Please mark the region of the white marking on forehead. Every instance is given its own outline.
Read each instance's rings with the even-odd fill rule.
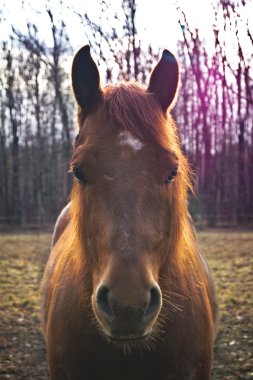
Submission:
[[[118,136],[119,141],[119,145],[124,146],[129,146],[134,150],[132,151],[136,152],[142,149],[144,145],[140,140],[132,136],[130,132],[128,131],[122,131],[124,132],[120,132]]]

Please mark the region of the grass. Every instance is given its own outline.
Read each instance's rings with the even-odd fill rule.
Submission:
[[[206,257],[212,270],[215,281],[220,311],[220,321],[218,338],[215,346],[214,365],[214,379],[230,380],[249,379],[253,379],[253,281],[253,232],[221,232],[211,231],[199,233],[199,241],[201,250]]]
[[[45,263],[48,257],[51,237],[49,233],[36,233],[31,233],[9,234],[11,233],[0,234],[0,254],[1,262],[0,295],[1,302],[0,313],[0,337],[1,341],[0,350],[0,379],[22,380],[44,380],[48,379],[45,347],[40,333],[39,314],[39,285]],[[215,347],[213,374],[213,380],[230,380],[253,379],[253,338],[252,331],[253,323],[252,319],[253,301],[253,232],[241,232],[212,230],[198,232],[201,250],[207,258],[215,279],[220,308],[220,323],[219,332]]]
[[[0,234],[0,241],[1,265],[0,290],[0,297],[1,301],[0,314],[1,357],[0,366],[0,379],[31,380],[45,380],[48,378],[47,374],[46,353],[43,341],[40,333],[39,312],[39,285],[42,275],[44,264],[49,253],[50,239],[50,234],[23,233],[21,234]]]

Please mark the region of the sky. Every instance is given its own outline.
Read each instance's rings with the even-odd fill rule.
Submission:
[[[180,39],[182,34],[178,22],[178,15],[176,9],[174,0],[155,0],[153,3],[146,0],[136,0],[137,4],[137,11],[136,13],[138,32],[144,43],[151,43],[156,48],[166,48],[175,52],[178,39]],[[50,40],[51,36],[49,22],[45,13],[45,4],[48,2],[44,0],[0,0],[0,9],[3,9],[6,22],[0,24],[0,30],[1,40],[10,30],[10,25],[13,24],[17,28],[25,31],[27,21],[31,21],[36,22],[46,39]],[[86,11],[91,19],[97,20],[99,12],[98,1],[63,0],[64,7],[59,6],[61,0],[51,0],[49,3],[51,8],[55,10],[54,15],[58,14],[60,19],[62,13],[70,38],[74,51],[87,42],[83,28],[73,10],[82,14]],[[212,25],[212,4],[211,0],[178,0],[178,2],[185,11],[192,25],[199,27],[203,34],[208,38],[208,34],[212,33],[211,29]],[[110,9],[116,11],[121,8],[121,0],[110,0],[111,5]]]
[[[177,46],[178,40],[182,39],[182,31],[178,22],[178,13],[176,9],[176,2],[185,13],[191,29],[198,28],[201,36],[205,39],[207,50],[210,51],[214,48],[212,27],[214,23],[214,14],[213,7],[219,0],[153,0],[152,2],[147,0],[136,0],[137,7],[136,20],[138,34],[144,47],[150,44],[155,51],[167,48],[177,56]],[[28,21],[36,24],[38,28],[40,37],[42,36],[49,46],[52,42],[49,18],[45,11],[47,3],[52,10],[55,18],[62,20],[66,23],[66,28],[72,46],[75,52],[82,46],[89,42],[85,33],[85,29],[76,13],[84,14],[86,11],[92,21],[98,22],[100,13],[100,0],[0,0],[0,8],[3,12],[0,18],[4,18],[4,22],[0,22],[0,40],[6,40],[11,31],[11,24],[21,31],[26,32],[26,25]],[[253,15],[253,0],[246,0],[247,5],[244,9],[244,15],[238,23],[242,30],[245,26],[244,18],[248,15]],[[110,4],[110,10],[112,14],[120,12],[121,6],[121,0],[109,0],[105,2]],[[228,46],[231,45],[230,50],[231,60],[233,60],[233,44],[232,40],[235,36],[235,31],[233,37],[231,33],[227,33]],[[245,44],[245,51],[249,51],[248,57],[252,60],[252,46],[248,46],[249,40],[242,38],[242,44]],[[249,18],[251,23],[250,27],[253,35],[253,18]],[[111,26],[106,23],[105,27],[110,28]],[[223,23],[221,14],[221,23]]]

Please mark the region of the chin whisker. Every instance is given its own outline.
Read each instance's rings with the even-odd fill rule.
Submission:
[[[157,341],[161,338],[164,333],[163,326],[164,321],[160,318],[156,321],[151,333],[142,339],[140,339],[125,341],[115,340],[108,336],[106,332],[97,320],[95,316],[91,319],[91,324],[95,329],[99,335],[103,338],[106,343],[111,345],[117,350],[122,351],[124,355],[129,355],[134,352],[155,351]]]

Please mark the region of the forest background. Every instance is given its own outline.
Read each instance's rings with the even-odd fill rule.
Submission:
[[[125,0],[82,2],[56,0],[32,2],[23,0],[3,2],[0,11],[0,225],[28,226],[51,224],[63,206],[68,202],[73,179],[68,173],[73,141],[76,132],[76,110],[70,86],[70,66],[75,51],[88,42],[92,49],[92,53],[100,68],[104,84],[121,80],[135,80],[146,85],[151,70],[159,59],[163,48],[169,48],[178,58],[181,69],[181,80],[178,101],[172,113],[178,125],[182,146],[191,164],[195,180],[196,196],[190,196],[190,212],[197,223],[218,226],[252,225],[253,219],[253,45],[252,1],[236,0],[205,1],[196,18],[185,1],[167,1],[167,9],[159,9],[164,18],[148,25],[152,12],[156,18],[156,9],[163,3],[159,0],[156,5],[140,0]],[[10,7],[15,8],[16,19]],[[145,11],[149,14],[145,23]],[[172,16],[175,24],[170,25]]]

